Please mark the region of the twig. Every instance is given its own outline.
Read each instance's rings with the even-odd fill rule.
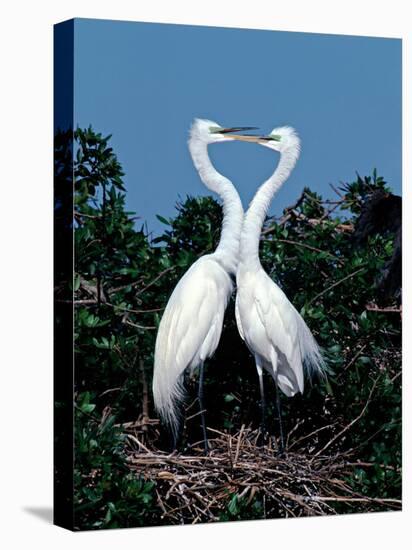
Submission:
[[[148,387],[143,359],[140,356],[139,361],[139,370],[141,375],[142,385],[142,409],[143,421],[149,418],[149,398]],[[147,426],[145,423],[142,430],[147,431]]]
[[[125,319],[124,318],[123,323],[136,328],[143,330],[157,330],[157,327],[155,326],[145,326],[137,324],[132,322],[127,319]]]
[[[148,453],[150,453],[149,449],[142,443],[138,440],[138,438],[131,434],[126,434],[126,437],[137,443],[138,446]]]
[[[366,411],[378,381],[381,378],[378,376],[375,380],[370,391],[367,399],[364,406],[361,411],[359,415],[356,417],[346,426],[327,443],[324,447],[314,454],[314,457],[316,457],[323,453],[331,445],[346,432],[357,422],[360,420]]]
[[[368,311],[371,311],[383,313],[398,313],[402,314],[402,307],[390,307],[378,308],[380,307],[373,305],[369,304],[365,306]]]
[[[318,294],[308,302],[308,305],[312,303],[318,299],[320,297],[326,293],[333,288],[334,288],[343,282],[353,277],[362,271],[363,271],[367,268],[363,267],[348,275],[337,281],[328,287]]]
[[[391,504],[395,504],[400,506],[402,505],[402,501],[398,499],[388,498],[383,498],[361,497],[338,497],[315,496],[311,497],[306,497],[310,500],[317,501],[350,502],[376,502],[382,504],[388,503]]]
[[[233,463],[235,467],[238,459],[240,449],[240,445],[242,438],[243,433],[245,426],[246,425],[242,424],[240,432],[238,438],[235,455],[234,461]]]
[[[344,366],[344,367],[337,378],[338,379],[342,376],[345,371],[351,367],[361,354],[365,348],[366,348],[367,344],[364,344],[353,357],[349,362],[348,364]]]
[[[136,293],[136,297],[143,293],[149,288],[154,285],[157,281],[167,273],[175,269],[177,267],[175,266],[170,266],[161,272],[150,282],[142,289]]]
[[[344,265],[344,262],[339,258],[333,254],[327,251],[322,250],[313,246],[309,245],[308,244],[295,241],[286,239],[277,239],[278,242],[281,242],[298,246],[303,247],[312,251],[329,255],[330,256],[337,261],[342,265]]]

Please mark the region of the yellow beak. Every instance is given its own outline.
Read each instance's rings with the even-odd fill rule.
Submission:
[[[229,137],[235,140],[243,141],[246,142],[259,143],[261,140],[261,136],[243,135],[237,135],[233,134],[229,136]]]

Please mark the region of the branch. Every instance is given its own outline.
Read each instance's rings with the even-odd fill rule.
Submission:
[[[329,252],[312,246],[305,243],[303,243],[296,241],[285,239],[275,239],[279,242],[282,242],[287,244],[291,244],[309,249],[309,250],[317,252],[326,254],[330,256],[336,260],[342,265],[344,265],[344,262],[339,258],[333,254]]]
[[[145,326],[139,325],[130,321],[127,319],[126,319],[122,321],[123,323],[136,328],[144,330],[157,330],[157,327],[155,326]]]
[[[337,381],[343,375],[346,370],[350,368],[362,353],[365,348],[367,347],[368,343],[363,344],[361,347],[357,352],[352,358],[347,365],[346,364],[340,373],[337,378]]]
[[[106,290],[108,291],[106,292],[110,295],[113,293],[123,290],[129,287],[133,287],[138,285],[142,283],[143,282],[143,278],[141,278],[136,281],[131,283],[130,283],[122,285],[121,286]]]
[[[156,276],[157,277],[150,282],[142,289],[136,294],[138,296],[148,288],[154,284],[160,278],[165,274],[170,271],[176,268],[176,266],[170,266]],[[116,292],[123,290],[128,287],[132,287],[142,283],[142,279],[138,279],[140,280],[134,282],[110,289],[107,291],[109,295]]]
[[[379,308],[378,306],[371,304],[366,305],[366,307],[367,311],[371,311],[383,313],[398,313],[402,314],[402,306],[398,307],[389,307]]]
[[[144,292],[150,287],[154,285],[161,277],[172,270],[173,270],[177,267],[175,266],[170,266],[157,275],[157,276],[142,289],[138,292],[137,292],[136,296],[138,296]]]
[[[321,224],[329,223],[329,220],[325,219],[323,215],[320,219],[314,218],[309,218],[302,213],[292,209],[284,216],[280,219],[277,225],[282,226],[293,216],[298,219],[307,223],[311,226],[317,226]],[[354,228],[352,223],[343,223],[335,226],[334,230],[338,232],[352,232]],[[261,235],[265,235],[275,230],[274,224],[261,232]]]
[[[337,286],[346,280],[347,280],[353,277],[357,274],[366,269],[364,266],[341,279],[337,281],[328,287],[318,294],[308,302],[308,306],[309,305],[315,301],[320,297],[333,288]]]
[[[369,393],[368,397],[362,410],[359,415],[355,418],[336,435],[321,449],[312,457],[314,458],[318,456],[322,453],[333,443],[353,426],[357,422],[362,418],[371,400],[371,398],[375,389],[380,376],[378,376],[375,380],[371,389]]]
[[[142,417],[143,423],[143,431],[147,431],[147,427],[144,423],[145,420],[149,418],[149,395],[147,382],[144,364],[142,358],[139,358],[139,370],[141,375],[142,385],[142,409],[143,413]]]
[[[124,311],[128,313],[141,314],[148,313],[152,313],[162,311],[166,308],[165,307],[149,309],[145,310],[138,310],[125,308],[118,305],[107,302],[103,302],[99,305],[104,305]],[[68,303],[76,305],[74,306],[81,305],[98,305],[98,299],[82,299],[74,301],[70,300],[56,300],[57,302],[62,303]]]

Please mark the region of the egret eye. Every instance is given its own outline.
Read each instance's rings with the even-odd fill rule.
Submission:
[[[220,127],[212,126],[214,127],[209,127],[210,134],[211,133],[218,133],[222,131],[222,128]]]

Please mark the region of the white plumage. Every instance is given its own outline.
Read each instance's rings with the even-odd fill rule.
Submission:
[[[286,396],[290,397],[304,390],[304,374],[317,372],[321,375],[324,371],[324,362],[319,348],[311,332],[301,316],[280,288],[264,271],[259,261],[259,246],[261,229],[271,201],[274,195],[288,177],[295,164],[300,152],[300,141],[295,131],[289,127],[275,128],[270,135],[259,143],[280,152],[281,156],[278,166],[273,174],[257,191],[245,215],[241,236],[240,255],[237,278],[236,318],[239,331],[254,356],[260,381],[263,402],[262,368],[270,373],[277,385]]]
[[[155,347],[155,370],[153,384],[154,399],[158,412],[167,423],[175,429],[178,424],[178,406],[184,396],[183,384],[183,374],[186,369],[193,370],[214,354],[219,342],[227,303],[233,290],[233,285],[230,277],[212,254],[201,258],[193,264],[176,286],[169,300],[160,324]]]
[[[289,397],[304,391],[304,365],[309,374],[314,370],[319,370],[323,363],[319,349],[313,336],[301,316],[282,291],[261,268],[258,272],[247,272],[237,278],[242,281],[237,293],[236,302],[236,318],[239,331],[242,337],[255,357],[256,363],[269,372],[282,392]]]

